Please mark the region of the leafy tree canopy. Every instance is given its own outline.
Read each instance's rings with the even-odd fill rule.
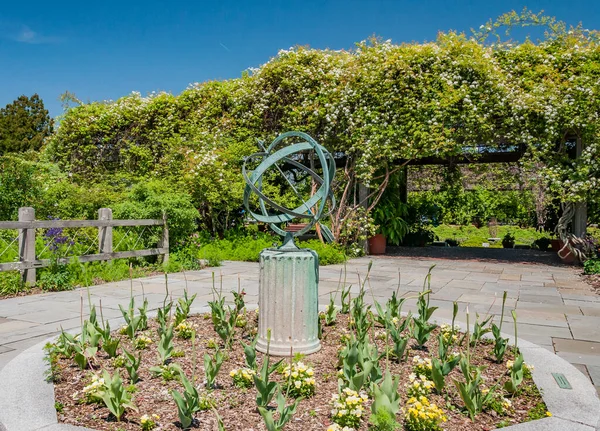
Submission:
[[[23,95],[16,100],[0,110],[0,154],[15,152],[23,152],[29,150],[40,150],[44,141],[53,132],[53,122],[44,106],[42,99],[36,93],[30,97]]]

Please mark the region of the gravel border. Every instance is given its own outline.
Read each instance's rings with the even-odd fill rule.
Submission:
[[[587,378],[571,364],[544,348],[519,338],[518,344],[526,362],[534,366],[533,377],[552,416],[547,418],[502,428],[513,431],[594,431],[600,428],[600,402],[595,389]],[[54,392],[52,383],[46,382],[45,376],[48,366],[44,359],[43,346],[53,337],[28,349],[16,357],[0,371],[0,431],[94,431],[90,429],[64,424],[59,424],[54,406]],[[563,373],[574,389],[570,390],[559,388],[551,374],[553,372]],[[209,311],[204,305],[193,309],[193,314]],[[451,322],[444,319],[434,319],[439,324]],[[115,319],[109,323],[119,325],[122,319]],[[456,322],[463,332],[466,325]],[[515,338],[505,334],[512,344]],[[249,310],[256,307],[248,306]]]

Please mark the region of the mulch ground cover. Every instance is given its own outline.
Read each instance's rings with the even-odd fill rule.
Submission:
[[[148,329],[141,333],[152,339],[153,343],[143,350],[139,381],[134,387],[133,398],[138,411],[129,410],[118,423],[103,403],[82,403],[84,387],[90,384],[92,374],[99,375],[103,369],[115,374],[117,369],[103,351],[99,351],[88,369],[80,370],[71,358],[60,358],[56,364],[55,398],[60,422],[101,430],[141,430],[140,416],[158,414],[156,430],[181,430],[177,409],[170,392],[174,389],[182,392],[182,385],[177,379],[168,381],[152,375],[147,369],[159,363],[157,323],[151,319]],[[196,386],[214,401],[214,407],[223,420],[226,430],[266,430],[262,418],[256,408],[256,388],[241,389],[234,386],[229,371],[246,366],[240,340],[249,341],[256,330],[258,317],[255,312],[248,312],[246,328],[237,328],[233,349],[229,351],[217,378],[217,388],[207,392],[203,385],[204,373],[202,358],[205,352],[213,355],[209,340],[221,342],[211,323],[210,314],[190,316],[186,322],[193,325],[198,333],[194,349],[190,340],[174,337],[174,345],[183,355],[172,360],[181,366],[189,379],[195,378]],[[316,381],[316,392],[312,397],[302,400],[293,418],[284,428],[290,431],[325,430],[332,423],[330,416],[332,395],[338,393],[338,352],[343,346],[343,337],[349,335],[348,316],[339,314],[335,325],[323,327],[322,350],[301,359],[313,368]],[[488,430],[496,428],[498,424],[507,425],[526,421],[532,408],[545,410],[541,397],[531,378],[525,380],[517,396],[509,398],[513,406],[502,414],[489,409],[477,416],[475,421],[470,420],[464,409],[464,405],[450,379],[463,379],[458,365],[447,378],[447,396],[431,393],[428,399],[443,409],[448,419],[442,426],[447,431],[468,430]],[[408,398],[406,391],[415,356],[428,357],[437,356],[437,328],[423,351],[412,346],[408,350],[408,358],[404,363],[381,358],[382,371],[387,368],[400,379],[399,390],[403,404]],[[507,378],[506,363],[496,364],[491,357],[492,344],[481,341],[472,352],[472,364],[485,366],[483,374],[487,387],[492,387],[499,381],[499,389]],[[218,429],[214,411],[210,409],[196,414],[193,429],[209,430]],[[381,353],[385,350],[385,334],[383,328],[374,326],[372,338]],[[130,351],[135,351],[130,338],[115,331],[115,335],[121,338],[122,347]],[[359,430],[368,430],[369,411],[367,407]],[[125,384],[129,383],[126,369],[118,369]],[[283,377],[276,370],[271,379],[282,381]],[[513,354],[508,352],[504,361],[513,359]],[[259,365],[265,357],[258,352]],[[402,411],[397,418],[402,421]],[[292,358],[285,358],[287,364]],[[271,356],[271,361],[279,359]]]

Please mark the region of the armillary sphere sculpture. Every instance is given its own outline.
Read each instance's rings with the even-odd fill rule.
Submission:
[[[335,174],[335,162],[331,154],[322,146],[306,133],[292,131],[280,135],[266,148],[259,142],[263,150],[250,156],[245,160],[242,171],[246,184],[244,192],[244,205],[249,214],[255,219],[260,222],[268,223],[273,231],[284,237],[283,249],[294,247],[293,238],[300,236],[313,229],[325,213],[325,209],[328,199],[331,204],[331,210],[336,204],[330,187]],[[262,183],[263,175],[271,168],[276,169],[287,182],[302,204],[296,208],[292,209],[283,207],[264,194],[262,190]],[[293,178],[297,178],[297,173],[301,172],[311,177],[318,186],[317,191],[306,200],[301,195],[288,174],[291,168],[295,170]],[[283,230],[278,224],[287,223],[296,218],[309,219],[307,225],[294,233]],[[319,224],[320,231],[325,240],[329,242],[333,241],[333,235],[327,226]],[[250,207],[250,200],[252,193],[257,194],[261,213],[254,212]],[[247,169],[247,163],[262,158],[260,163],[249,175]],[[310,167],[298,161],[298,156],[307,152]],[[302,142],[284,145],[284,141],[289,138],[301,138]],[[315,164],[315,155],[322,170],[322,177],[312,168]],[[279,213],[269,214],[267,207]],[[279,163],[285,165],[289,170],[284,171]]]
[[[264,249],[260,254],[259,307],[259,325],[257,350],[279,356],[286,356],[292,353],[310,354],[321,349],[318,337],[318,256],[313,250],[296,248],[293,238],[304,234],[317,225],[326,212],[328,200],[332,209],[335,204],[330,186],[335,174],[335,163],[331,154],[306,133],[292,131],[279,135],[266,149],[261,142],[262,151],[254,154],[245,160],[242,171],[246,184],[244,195],[244,205],[249,214],[259,222],[268,223],[273,230],[284,237],[284,244],[278,248]],[[264,176],[271,169],[275,169],[285,180],[302,204],[292,209],[283,207],[267,196],[263,189]],[[295,186],[310,178],[318,187],[312,195],[304,197]],[[295,232],[288,232],[281,225],[296,219],[308,219],[307,225]],[[334,240],[331,232],[326,226],[318,224],[322,236],[329,241]],[[257,195],[260,212],[253,211],[250,205],[252,194]],[[249,162],[259,165],[250,172],[246,169]],[[297,142],[287,145],[284,141],[292,138]]]

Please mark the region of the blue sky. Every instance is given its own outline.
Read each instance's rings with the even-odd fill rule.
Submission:
[[[374,34],[396,42],[435,40],[437,32],[451,29],[465,31],[510,10],[520,11],[525,5],[535,11],[541,10],[571,24],[582,22],[585,28],[600,29],[600,9],[596,0],[566,1],[454,1],[450,0],[420,1],[393,0],[385,1],[230,1],[126,1],[32,1],[4,1],[0,13],[0,106],[6,105],[22,94],[30,95],[37,92],[43,99],[53,117],[63,112],[57,97],[67,89],[84,101],[114,99],[134,91],[145,93],[163,90],[178,94],[192,82],[238,77],[246,68],[260,66],[280,50],[296,45],[308,45],[318,48],[346,49]]]

